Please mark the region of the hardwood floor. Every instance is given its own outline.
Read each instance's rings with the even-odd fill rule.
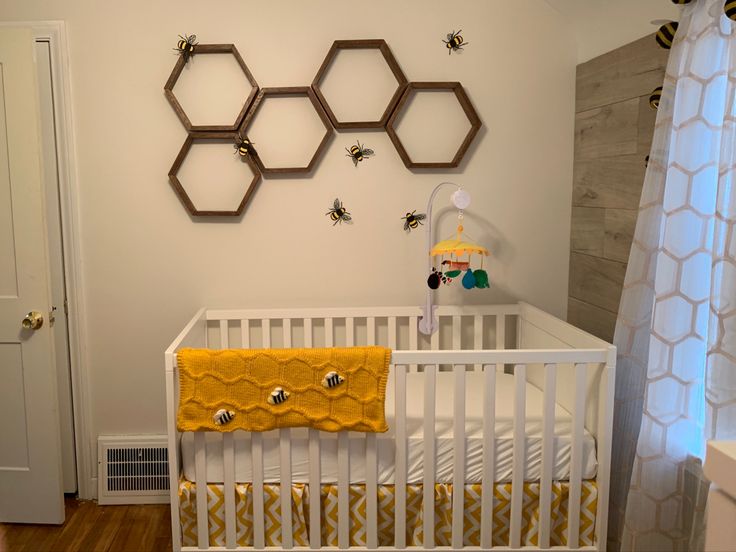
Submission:
[[[108,552],[160,552],[172,550],[170,515],[169,505],[138,505],[98,506],[95,502],[66,498],[66,522],[60,526],[17,524],[0,524],[0,552]]]

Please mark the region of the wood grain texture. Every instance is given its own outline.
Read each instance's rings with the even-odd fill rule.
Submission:
[[[608,342],[612,342],[614,334],[616,319],[616,314],[610,312],[571,297],[568,301],[568,322]]]
[[[569,296],[609,311],[615,314],[618,310],[627,264],[619,262],[574,252],[571,252],[570,269]]]
[[[572,206],[571,235],[571,250],[575,252],[579,252],[597,256],[603,256],[605,231],[604,225],[605,219],[605,209],[593,207],[584,207]]]
[[[62,525],[0,524],[0,548],[3,552],[88,551],[111,552],[115,551],[158,552],[172,549],[169,505],[139,505],[99,506],[93,502],[67,498],[65,502],[66,512],[66,522]]]
[[[637,153],[638,141],[639,96],[625,101],[581,112],[576,115],[575,130],[575,159],[597,159],[602,157]]]
[[[645,155],[635,154],[598,158],[582,159],[576,158],[574,164],[572,206],[579,206],[621,209],[638,209],[645,172]]]
[[[604,224],[603,258],[627,263],[634,234],[638,212],[637,210],[612,209],[605,209]]]
[[[578,66],[576,84],[576,111],[583,111],[623,101],[638,96],[649,95],[651,91],[662,83],[668,56],[668,52],[657,45],[652,34]]]

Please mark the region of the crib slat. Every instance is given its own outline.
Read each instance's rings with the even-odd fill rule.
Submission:
[[[378,470],[377,455],[377,437],[375,433],[367,433],[365,437],[366,439],[366,544],[369,549],[376,549],[378,545],[377,508],[377,474]],[[376,321],[375,317],[367,317],[367,345],[376,345]]]
[[[205,432],[194,432],[195,463],[196,485],[197,531],[199,548],[208,548],[209,544],[208,517],[206,464],[206,453]]]
[[[281,522],[282,534],[282,547],[290,550],[293,546],[292,523],[291,485],[292,481],[291,460],[291,435],[289,429],[280,429],[280,472],[281,476],[280,489]]]
[[[349,546],[349,451],[348,431],[340,431],[338,434],[338,548],[346,550]]]
[[[463,528],[464,514],[465,457],[465,381],[466,377],[465,366],[459,367],[455,366],[454,371],[454,423],[453,434],[454,438],[453,475],[452,538],[452,546],[457,549],[462,548],[464,532]]]
[[[409,320],[409,350],[415,351],[418,350],[418,316],[412,316]],[[411,371],[417,371],[417,364],[413,364],[409,366]]]
[[[571,463],[569,483],[568,522],[568,528],[567,543],[570,548],[575,549],[579,547],[580,500],[581,494],[583,443],[584,422],[585,414],[587,374],[586,373],[587,365],[579,362],[575,367],[575,398],[572,413],[572,422]]]
[[[424,380],[425,384],[424,403],[424,432],[423,436],[424,442],[423,469],[424,473],[423,490],[423,549],[435,548],[434,529],[435,525],[434,516],[435,458],[435,440],[436,380],[437,365],[429,365],[424,367]],[[435,332],[432,336],[433,342],[438,332]]]
[[[483,315],[475,315],[473,319],[474,337],[474,349],[479,350],[483,349]],[[481,364],[475,364],[473,369],[477,372],[479,372],[483,369]]]
[[[309,540],[310,548],[317,549],[321,547],[321,533],[320,506],[321,484],[320,445],[319,431],[311,428],[309,430]]]
[[[346,320],[346,346],[354,346],[355,330],[355,321],[353,317],[348,317],[344,320]]]
[[[271,319],[262,319],[262,342],[264,350],[271,347]]]
[[[554,463],[554,437],[556,394],[556,378],[557,364],[546,364],[545,369],[543,399],[543,413],[541,475],[540,484],[539,543],[541,548],[548,548],[550,544],[552,485],[552,475]]]
[[[503,314],[496,314],[496,349],[505,349],[505,340],[506,316]]]
[[[325,347],[332,347],[334,342],[334,322],[332,318],[325,318]]]
[[[491,549],[493,528],[493,504],[495,469],[495,425],[496,369],[494,365],[485,365],[484,370],[483,434],[482,483],[481,522],[481,549]]]
[[[228,320],[220,320],[220,348],[225,349],[229,348],[229,334],[228,327],[229,329]]]
[[[226,544],[226,548],[233,549],[236,547],[236,537],[235,482],[234,439],[234,432],[228,432],[223,434],[223,443],[224,501]]]
[[[509,544],[510,548],[520,548],[520,542],[522,514],[523,486],[525,478],[524,467],[526,433],[525,429],[526,413],[526,366],[522,364],[517,364],[514,369],[515,396],[514,401],[514,424],[512,488],[511,513]]]
[[[251,453],[253,469],[253,516],[254,538],[254,548],[259,549],[264,548],[265,544],[264,516],[263,471],[263,454],[262,433],[251,433]]]
[[[406,491],[407,469],[407,440],[406,417],[406,366],[393,366],[395,381],[395,424],[396,446],[395,473],[395,548],[402,549],[406,547]]]
[[[242,348],[250,348],[250,319],[241,319],[241,338]]]
[[[281,479],[280,486],[282,538],[282,548],[289,549],[293,547],[292,508],[291,494],[292,478],[291,453],[291,430],[288,428],[283,428],[279,430],[280,443],[280,467]],[[292,344],[292,320],[286,317],[283,321],[283,344],[284,348],[291,348]]]
[[[396,317],[388,317],[388,347],[393,350],[397,348],[397,322]]]

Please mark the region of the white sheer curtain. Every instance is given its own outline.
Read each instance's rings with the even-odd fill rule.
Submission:
[[[617,370],[614,445],[609,545],[624,550],[693,550],[702,546],[702,517],[705,494],[700,469],[706,439],[736,439],[736,198],[733,189],[736,163],[736,24],[723,15],[723,0],[696,0],[682,9],[679,27],[670,55],[628,268],[614,337],[619,354]]]

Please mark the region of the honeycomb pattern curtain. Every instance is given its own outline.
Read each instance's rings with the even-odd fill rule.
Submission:
[[[707,485],[702,478],[701,464],[707,439],[736,439],[736,198],[733,187],[736,167],[736,25],[723,14],[723,0],[696,0],[683,7],[675,41],[671,49],[623,292],[614,338],[618,353],[609,546],[615,550],[696,550],[702,548],[703,516]]]

